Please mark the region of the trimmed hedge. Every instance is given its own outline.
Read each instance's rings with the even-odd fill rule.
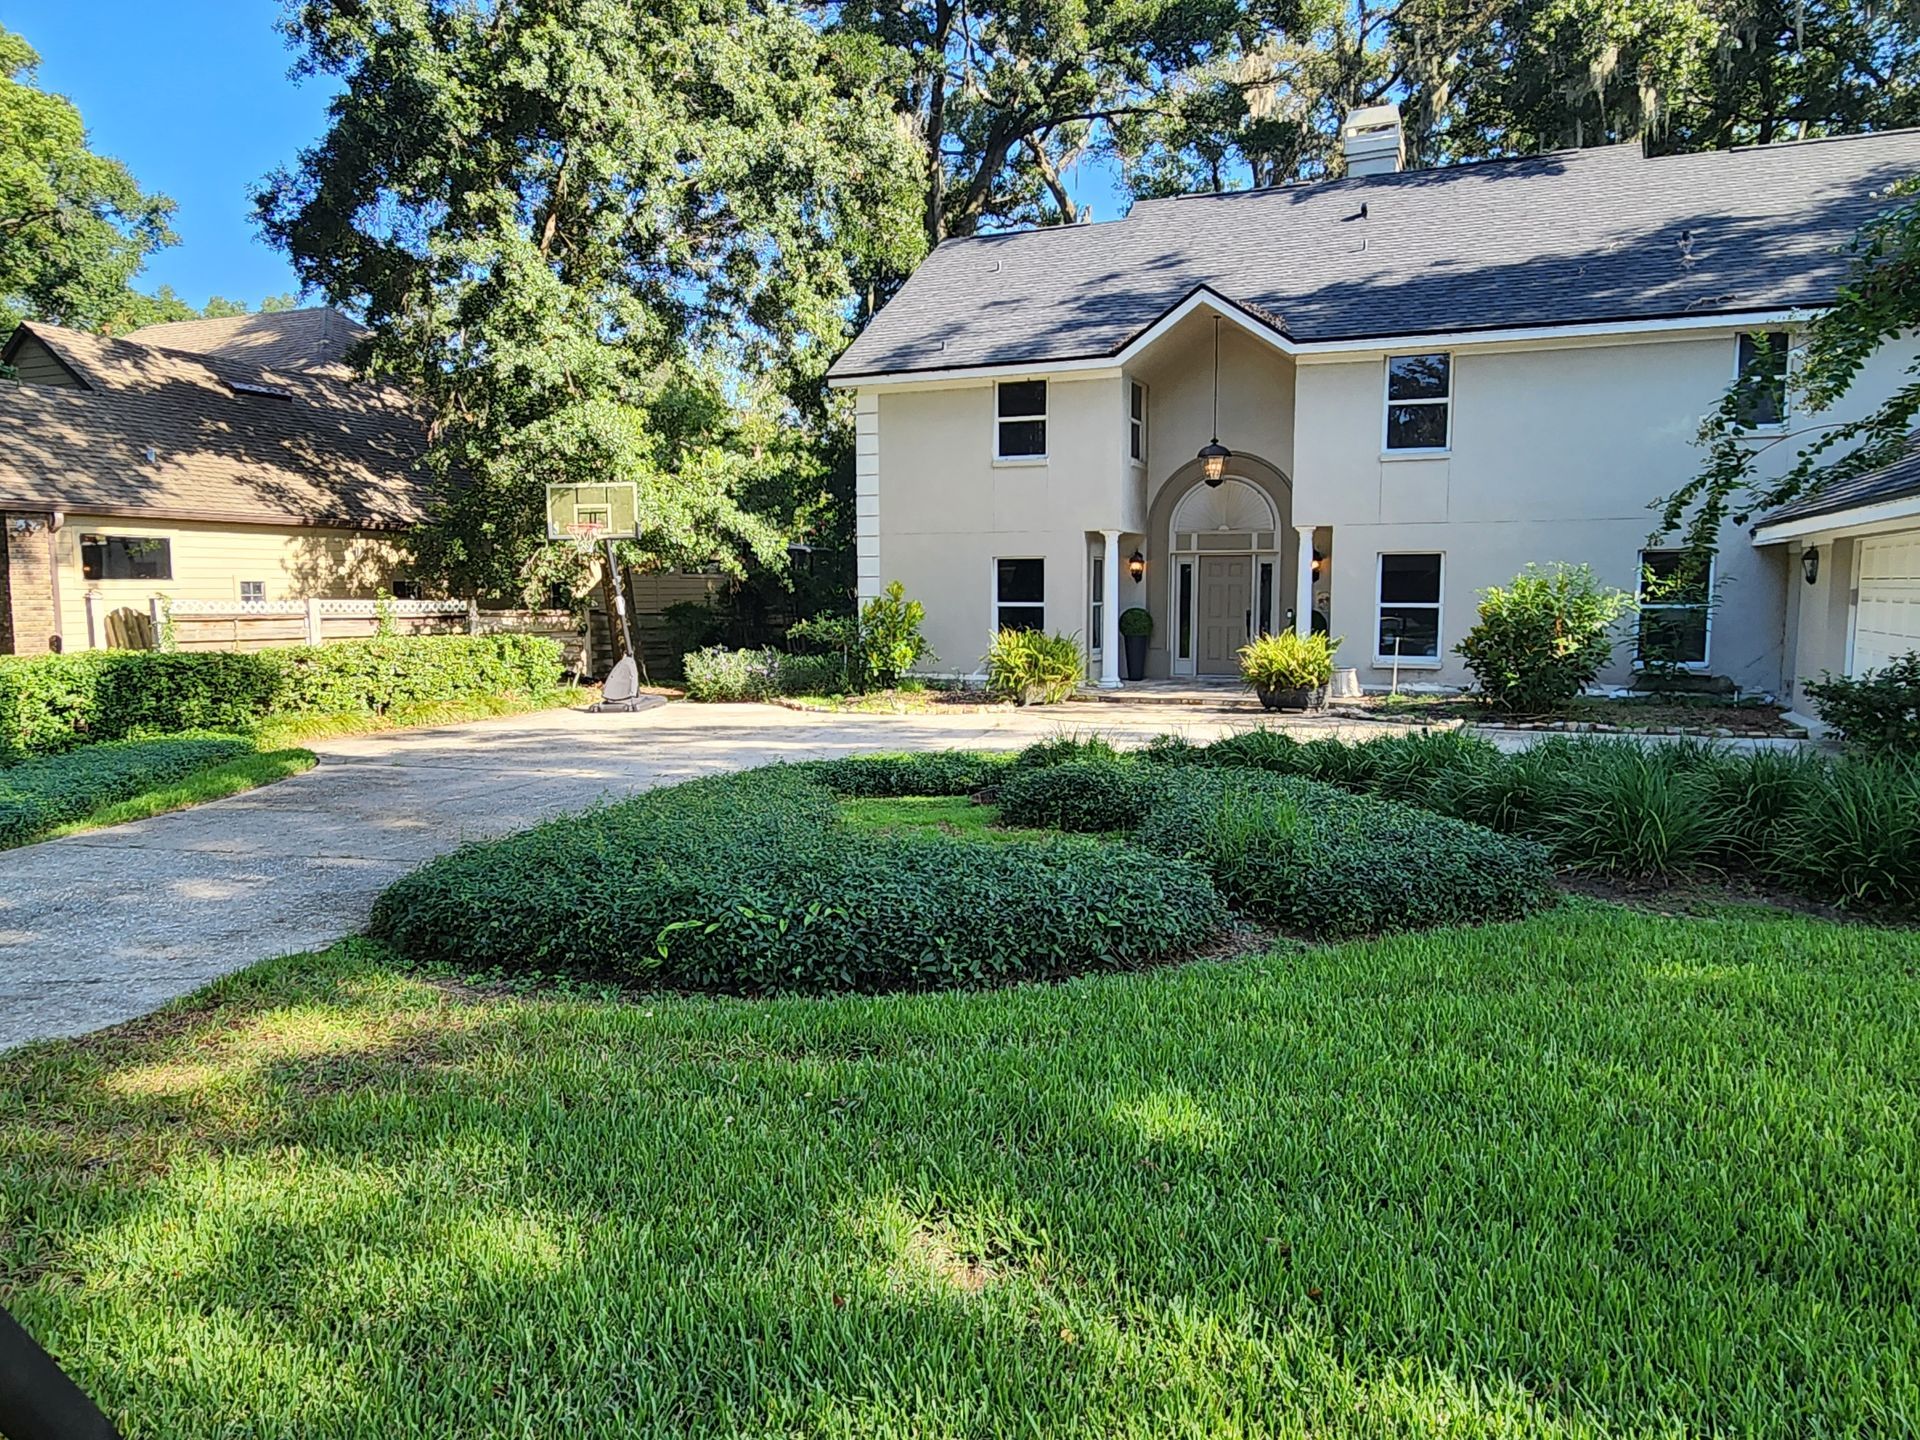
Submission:
[[[778,767],[684,783],[438,859],[389,888],[375,905],[371,932],[415,959],[474,969],[599,971],[677,987],[749,993],[895,990],[990,984],[1164,961],[1190,953],[1226,926],[1226,909],[1204,873],[1182,860],[1075,839],[1011,841],[989,846],[941,835],[858,832],[844,827],[823,766]]]
[[[1554,870],[1543,846],[1402,805],[1352,795],[1312,781],[1245,770],[1194,767],[1167,772],[1160,797],[1134,834],[1139,847],[1199,862],[1234,908],[1292,933],[1329,938],[1517,918],[1542,906],[1553,892]]]
[[[111,651],[0,659],[0,762],[67,751],[79,745],[200,729],[246,730],[270,716],[292,714],[379,714],[397,706],[461,700],[506,693],[542,695],[560,683],[562,664],[559,643],[545,636],[491,635],[487,636],[386,637],[247,653]]]
[[[1163,769],[1136,761],[1092,758],[1065,761],[1051,766],[1016,770],[1001,783],[996,798],[1003,817],[1009,824],[1081,833],[1127,832],[1135,828],[1158,801],[1172,777]]]
[[[1002,754],[959,751],[935,751],[848,757],[840,760],[808,762],[793,768],[809,772],[835,794],[849,798],[892,798],[910,796],[965,796],[993,788],[1009,770],[1012,758]]]
[[[34,758],[0,771],[0,847],[27,843],[55,827],[151,789],[183,780],[202,770],[254,754],[254,745],[238,737],[179,736],[99,744],[82,752]]]

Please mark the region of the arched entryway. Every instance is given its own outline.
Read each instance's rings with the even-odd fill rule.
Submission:
[[[1237,652],[1251,637],[1286,626],[1297,560],[1290,523],[1291,489],[1283,474],[1250,456],[1235,456],[1219,485],[1209,487],[1199,473],[1177,475],[1153,505],[1153,539],[1164,547],[1162,611],[1166,674],[1176,677],[1230,677],[1238,674]]]

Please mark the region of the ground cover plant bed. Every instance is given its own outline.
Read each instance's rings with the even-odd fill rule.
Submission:
[[[229,1434],[367,1440],[403,1435],[922,1437],[1244,1435],[1523,1437],[1895,1435],[1920,1411],[1920,1134],[1920,935],[1785,917],[1661,918],[1580,900],[1529,920],[979,993],[742,1002],[698,997],[491,996],[413,972],[368,942],[268,964],[124,1031],[0,1057],[0,1294],[134,1440]]]
[[[437,859],[389,888],[375,905],[371,933],[418,961],[502,971],[606,975],[633,983],[748,993],[906,989],[994,984],[1172,961],[1205,951],[1229,929],[1229,911],[1312,938],[1518,916],[1546,902],[1553,876],[1544,851],[1532,842],[1303,781],[1196,766],[1182,769],[1116,754],[1102,743],[1058,740],[1015,756],[934,752],[777,766],[672,786]],[[993,820],[975,800],[998,800]]]
[[[312,767],[314,754],[294,747],[261,752],[249,738],[215,735],[183,735],[103,744],[57,755],[34,757],[0,768],[0,848],[17,846],[73,830],[126,821],[232,794]]]
[[[1406,803],[1540,843],[1565,870],[1624,881],[1718,878],[1749,882],[1810,900],[1893,917],[1920,915],[1920,763],[1835,759],[1805,751],[1732,749],[1690,739],[1647,743],[1623,739],[1554,736],[1515,753],[1503,752],[1484,739],[1453,732],[1384,737],[1352,746],[1328,739],[1302,743],[1280,732],[1253,729],[1204,746],[1165,736],[1142,752],[1150,761],[1176,768],[1225,766],[1298,776]]]

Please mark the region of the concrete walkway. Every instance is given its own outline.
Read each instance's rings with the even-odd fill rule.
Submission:
[[[759,705],[699,706],[683,702],[627,716],[564,710],[459,726],[315,743],[322,762],[311,772],[241,796],[118,827],[0,853],[0,1049],[37,1038],[76,1034],[130,1019],[262,958],[320,948],[363,927],[375,897],[397,876],[444,851],[661,783],[751,765],[870,751],[951,747],[1016,748],[1057,733],[1094,731],[1137,742],[1171,730],[1201,741],[1262,722],[1259,710],[1111,703],[1043,710],[911,715],[818,714]],[[1375,736],[1400,727],[1290,716],[1286,728],[1301,735]],[[1528,743],[1525,737],[1500,737],[1510,749]]]

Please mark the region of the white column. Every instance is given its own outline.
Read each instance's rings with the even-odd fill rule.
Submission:
[[[1103,530],[1104,548],[1103,574],[1101,656],[1099,686],[1104,689],[1120,688],[1121,684],[1119,669],[1121,640],[1119,630],[1120,587],[1119,582],[1120,559],[1118,530]]]
[[[1314,591],[1313,577],[1314,525],[1296,525],[1299,546],[1297,560],[1297,592],[1295,612],[1295,631],[1305,637],[1311,634]]]

